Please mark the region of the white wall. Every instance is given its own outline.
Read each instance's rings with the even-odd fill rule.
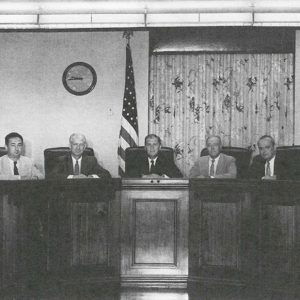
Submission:
[[[0,32],[0,115],[0,145],[4,145],[4,136],[11,131],[16,131],[22,134],[25,140],[26,155],[33,158],[41,169],[43,169],[43,150],[49,147],[68,146],[68,136],[74,132],[80,132],[86,135],[89,145],[94,148],[97,157],[100,163],[116,178],[118,164],[117,157],[118,135],[119,135],[125,77],[125,54],[126,41],[122,37],[123,31],[112,32]],[[148,130],[148,51],[149,47],[148,32],[135,32],[131,42],[133,65],[135,76],[140,136],[140,144],[143,144],[143,139]],[[97,74],[97,85],[90,94],[83,96],[75,96],[67,92],[62,83],[62,75],[67,65],[77,61],[87,62],[93,66]]]
[[[300,29],[296,31],[295,52],[295,141],[295,145],[299,145],[300,143]]]

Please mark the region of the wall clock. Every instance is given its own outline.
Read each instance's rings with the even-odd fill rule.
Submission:
[[[63,84],[67,91],[73,94],[78,96],[87,94],[92,91],[96,84],[97,80],[97,76],[94,68],[90,65],[84,62],[74,62],[66,68],[63,74],[62,79]]]

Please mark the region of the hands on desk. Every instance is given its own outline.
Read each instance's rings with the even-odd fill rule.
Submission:
[[[277,180],[276,175],[271,176],[265,175],[267,176],[264,176],[260,179],[265,180],[276,180],[276,178]]]
[[[142,174],[142,178],[169,178],[168,176],[164,174],[160,175],[154,173],[152,174]]]

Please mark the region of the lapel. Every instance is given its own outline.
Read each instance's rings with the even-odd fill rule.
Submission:
[[[90,169],[91,164],[89,164],[89,161],[86,155],[82,155],[81,166],[81,173],[87,175],[89,175],[90,171],[91,167]]]
[[[205,158],[204,165],[204,174],[202,174],[206,177],[210,176],[209,175],[209,156],[208,154]]]
[[[224,169],[224,157],[222,153],[220,153],[220,155],[217,166],[216,170],[216,174],[220,174],[223,173]]]
[[[67,158],[67,169],[69,174],[74,174],[73,167],[72,158],[70,153]]]
[[[149,174],[149,168],[148,157],[149,156],[145,155],[144,154],[143,159],[141,166],[141,174]]]

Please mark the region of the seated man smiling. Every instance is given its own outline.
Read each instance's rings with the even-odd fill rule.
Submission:
[[[165,157],[160,151],[161,147],[161,138],[154,134],[150,134],[145,137],[145,151],[142,156],[137,156],[131,168],[127,170],[125,176],[128,177],[136,177],[149,178],[153,177],[172,178],[179,178],[183,176],[180,171],[174,162],[174,159],[171,160]]]
[[[66,178],[70,179],[75,178],[85,178],[89,177],[94,178],[111,178],[110,173],[99,165],[96,158],[94,156],[90,156],[84,155],[84,151],[87,146],[86,138],[83,134],[77,133],[73,133],[69,139],[70,149],[70,153],[63,156],[58,157],[56,165],[53,169],[49,175],[49,178]]]

